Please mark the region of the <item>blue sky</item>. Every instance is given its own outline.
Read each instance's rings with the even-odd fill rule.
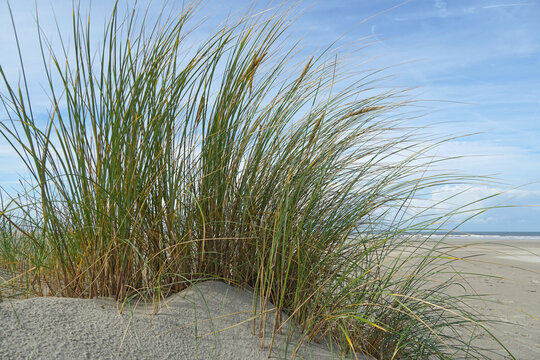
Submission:
[[[463,204],[504,190],[502,195],[485,203],[485,206],[501,205],[540,205],[540,0],[412,0],[408,2],[384,0],[372,1],[349,0],[333,1],[304,1],[297,8],[303,13],[290,28],[289,35],[292,40],[302,39],[300,45],[303,54],[315,52],[338,38],[343,44],[367,37],[370,45],[348,61],[370,67],[390,67],[387,73],[395,75],[390,82],[394,86],[414,87],[415,98],[429,100],[423,103],[428,113],[421,121],[425,123],[440,123],[434,129],[442,134],[481,133],[477,135],[448,142],[438,150],[441,155],[466,157],[447,165],[454,171],[467,174],[494,175],[501,181],[497,184],[489,183],[467,187],[467,191],[452,200],[455,205]],[[470,231],[540,231],[540,208],[535,206],[520,206],[489,211],[468,222],[462,229]],[[34,0],[11,1],[29,76],[35,83],[44,85],[44,75],[38,58],[34,17]],[[0,3],[0,63],[12,78],[18,78],[19,68],[6,3]],[[212,0],[204,2],[197,15],[208,17],[201,31],[212,28],[228,14],[240,13],[251,5],[250,1],[227,1]],[[71,0],[38,1],[42,26],[52,34],[54,23],[50,6],[52,2],[60,27],[68,27],[71,15]],[[5,141],[0,139],[0,185],[7,187],[14,185],[24,169]],[[100,30],[111,1],[92,1],[96,31]],[[434,200],[466,190],[463,185],[454,185],[429,196]],[[46,107],[47,101],[37,85],[33,100]],[[277,2],[258,1],[257,10],[276,6]],[[170,1],[172,6],[179,6],[182,1]],[[371,59],[368,65],[363,64],[367,58]]]

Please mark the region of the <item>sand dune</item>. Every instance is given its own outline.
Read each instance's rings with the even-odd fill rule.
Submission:
[[[261,337],[252,334],[252,311],[253,293],[218,282],[212,281],[199,284],[168,298],[154,316],[152,306],[147,304],[128,304],[120,314],[117,302],[109,298],[89,299],[77,299],[46,297],[21,300],[5,299],[0,305],[0,358],[126,359],[130,358],[221,359],[268,359],[270,336],[266,336],[264,349],[261,349]],[[452,265],[463,274],[463,279],[488,300],[471,304],[498,322],[488,325],[518,359],[540,359],[540,255],[540,243],[513,242],[511,248],[503,241],[483,242],[472,245],[470,240],[448,239],[449,243],[464,245],[454,254],[466,260],[457,261]],[[290,358],[298,337],[291,328],[291,345],[285,348],[287,327],[283,334],[276,336],[270,358]],[[298,358],[311,359],[332,359],[332,354],[326,346],[315,344],[302,346]],[[485,337],[481,343],[487,347],[496,347],[492,339]],[[273,316],[268,316],[267,334],[271,333]],[[478,274],[490,274],[489,278]]]
[[[199,284],[168,298],[156,315],[152,315],[152,306],[142,304],[126,306],[120,315],[115,300],[107,298],[90,299],[77,299],[50,297],[33,298],[24,300],[7,300],[0,304],[0,358],[101,359],[131,358],[172,359],[268,359],[268,345],[271,337],[266,335],[265,350],[261,349],[261,338],[252,335],[252,292],[241,290],[220,282],[211,281]],[[310,359],[332,359],[332,353],[322,345],[313,344],[303,346],[299,353],[300,358]],[[287,329],[283,334],[276,336],[271,358],[290,358],[296,342],[285,349]],[[273,316],[268,316],[267,333],[271,330]]]

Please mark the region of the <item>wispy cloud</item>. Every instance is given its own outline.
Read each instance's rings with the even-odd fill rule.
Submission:
[[[435,0],[434,5],[434,6],[437,10],[438,13],[440,17],[444,18],[449,15],[448,14],[447,4],[446,1],[442,0]]]
[[[540,190],[516,189],[506,190],[500,187],[485,185],[447,185],[428,194],[423,199],[413,199],[408,210],[410,214],[421,214],[423,219],[427,219],[441,217],[442,220],[449,221],[443,228],[450,229],[457,225],[461,226],[460,230],[467,231],[504,231],[510,229],[514,231],[538,231],[537,219],[540,214],[540,207],[536,206],[540,201]],[[449,218],[445,217],[450,213],[454,214]]]
[[[486,9],[498,8],[505,7],[509,7],[522,6],[535,5],[532,3],[508,3],[506,4],[499,4],[482,6],[481,8]]]

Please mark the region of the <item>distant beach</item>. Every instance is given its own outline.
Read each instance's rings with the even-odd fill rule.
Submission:
[[[455,235],[446,238],[443,242],[460,247],[452,253],[461,259],[452,266],[461,273],[462,281],[470,284],[477,294],[484,295],[484,301],[474,301],[470,304],[496,322],[486,324],[493,332],[513,354],[518,359],[540,359],[540,233],[517,233],[478,233]],[[487,347],[493,347],[492,340],[486,338],[483,345]]]

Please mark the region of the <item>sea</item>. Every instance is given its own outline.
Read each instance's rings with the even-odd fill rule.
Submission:
[[[435,232],[430,236],[436,239],[441,237],[446,236],[446,239],[461,239],[465,240],[467,239],[479,241],[538,241],[540,244],[540,232],[467,232],[455,231],[448,235],[444,233]]]

